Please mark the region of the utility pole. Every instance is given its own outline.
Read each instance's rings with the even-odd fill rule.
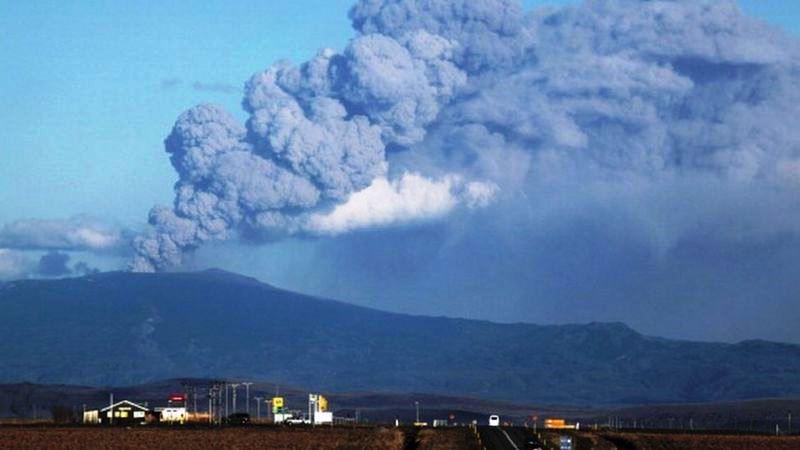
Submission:
[[[260,408],[261,400],[264,398],[260,396],[257,396],[253,398],[256,402],[257,406],[257,419],[259,419],[261,418],[260,413]]]
[[[233,383],[231,384],[232,390],[232,399],[233,403],[232,408],[232,413],[237,413],[237,389],[240,384],[238,383]]]
[[[189,387],[190,387],[188,382],[187,381],[183,381],[180,383],[182,388],[183,401],[187,414],[189,409],[188,406],[188,399],[189,399],[188,395]]]
[[[249,402],[250,398],[249,394],[250,386],[254,383],[250,382],[243,382],[242,384],[245,386],[246,390],[246,405],[247,403],[246,411],[249,416],[250,413],[250,404]]]
[[[208,394],[208,408],[209,424],[211,424],[213,420],[212,409],[213,387],[209,387]]]
[[[225,381],[219,382],[218,380],[215,390],[215,399],[217,419],[217,423],[221,425],[223,417],[223,402],[224,394],[222,390],[225,388]]]
[[[225,395],[225,416],[226,420],[229,415],[228,400],[228,396],[229,386],[226,381],[225,383],[224,381]]]
[[[791,434],[792,432],[792,415],[791,411],[788,411],[788,426],[787,430],[788,434]]]

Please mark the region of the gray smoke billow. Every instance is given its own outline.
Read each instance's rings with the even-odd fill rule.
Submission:
[[[164,144],[179,177],[173,207],[155,207],[150,214],[151,231],[135,239],[134,271],[162,270],[179,265],[183,254],[207,242],[239,236],[269,240],[292,234],[335,234],[362,227],[382,226],[425,218],[444,217],[460,205],[482,207],[494,202],[486,211],[516,216],[531,229],[547,216],[560,217],[575,209],[601,206],[606,213],[596,220],[638,222],[657,248],[667,248],[688,235],[706,233],[736,239],[800,231],[800,129],[793,124],[800,108],[800,42],[742,13],[733,1],[655,0],[589,0],[578,6],[525,12],[516,0],[361,0],[349,12],[357,35],[341,53],[326,48],[301,66],[278,63],[248,80],[242,105],[250,117],[244,125],[219,107],[202,104],[182,113]]]
[[[50,251],[40,257],[38,265],[38,274],[43,276],[54,277],[69,275],[73,272],[68,265],[71,258],[69,254],[56,251]]]

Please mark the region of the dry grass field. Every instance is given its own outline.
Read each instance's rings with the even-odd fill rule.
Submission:
[[[654,450],[783,450],[800,450],[800,437],[796,436],[786,437],[739,435],[665,434],[657,434],[607,433],[602,436],[615,443],[619,449]]]
[[[163,448],[178,449],[217,448],[236,449],[278,449],[295,450],[316,449],[402,450],[404,446],[403,434],[395,428],[320,428],[315,429],[266,427],[212,429],[148,428],[28,427],[6,426],[0,428],[0,449],[83,449],[88,448],[121,449]]]
[[[477,442],[475,437],[469,428],[441,428],[439,429],[424,429],[419,432],[417,436],[417,450],[478,450]]]

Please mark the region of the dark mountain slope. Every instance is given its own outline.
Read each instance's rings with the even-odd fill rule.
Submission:
[[[124,385],[174,377],[246,377],[341,391],[368,390],[465,395],[516,401],[591,404],[714,401],[800,395],[800,346],[756,341],[728,344],[686,342],[646,337],[621,324],[546,326],[511,324],[393,314],[284,291],[245,277],[218,271],[166,274],[107,273],[72,279],[19,281],[0,286],[0,382],[28,382],[103,385]]]

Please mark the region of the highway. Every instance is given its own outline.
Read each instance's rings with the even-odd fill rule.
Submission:
[[[526,440],[533,436],[532,430],[520,427],[499,427],[479,426],[478,430],[482,443],[487,450],[526,450]]]

